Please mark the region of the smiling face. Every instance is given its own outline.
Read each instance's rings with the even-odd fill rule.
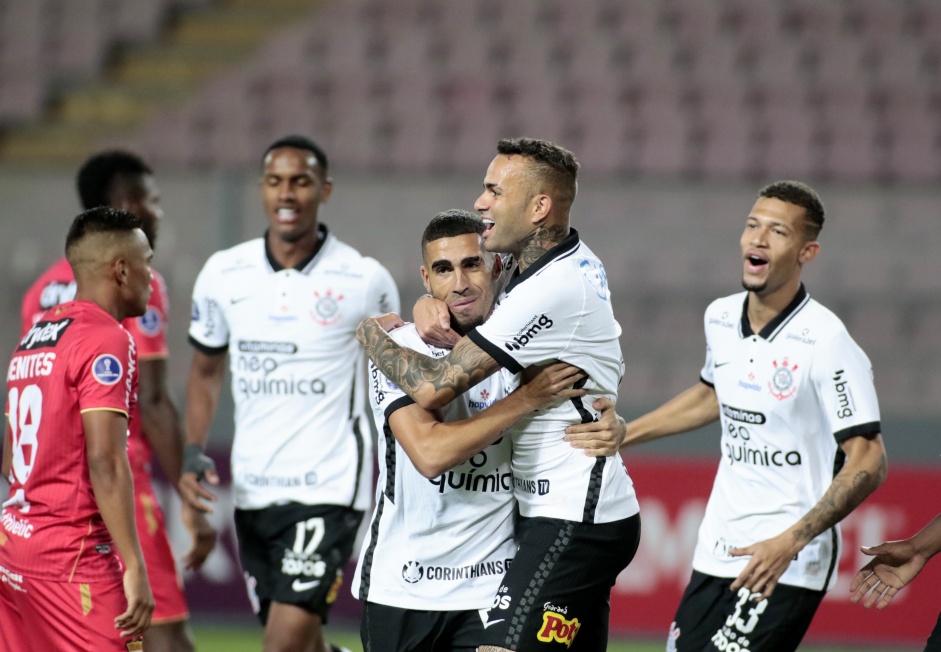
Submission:
[[[494,257],[483,249],[479,236],[475,232],[451,237],[440,238],[426,243],[424,249],[424,264],[420,269],[426,289],[436,298],[447,304],[459,332],[465,334],[485,321],[492,309],[494,301],[494,282],[500,271],[494,265]]]
[[[802,265],[815,257],[819,249],[818,243],[806,239],[804,208],[775,198],[760,197],[753,206],[740,241],[743,259],[743,288],[762,297],[770,296],[780,291],[788,293],[796,292],[800,282],[800,274]]]
[[[264,160],[264,170],[261,182],[263,201],[271,236],[292,244],[304,238],[316,238],[319,205],[327,201],[332,189],[332,180],[325,178],[314,153],[288,146],[270,151]]]
[[[485,248],[491,252],[512,253],[518,255],[524,240],[535,228],[529,217],[529,209],[532,198],[531,182],[527,175],[527,160],[521,156],[498,155],[489,165],[484,182],[484,190],[475,203],[474,207],[488,226],[483,235]]]

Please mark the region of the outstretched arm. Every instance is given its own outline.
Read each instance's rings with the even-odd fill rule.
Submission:
[[[853,579],[849,588],[852,593],[851,602],[855,604],[865,597],[864,607],[869,608],[875,603],[880,610],[888,605],[898,591],[908,584],[919,574],[930,558],[941,551],[941,513],[914,536],[906,540],[886,542],[874,547],[860,547],[863,554],[876,556],[859,571]]]
[[[807,514],[780,535],[730,552],[734,556],[752,556],[747,566],[731,585],[731,590],[736,591],[743,586],[765,598],[771,596],[778,581],[796,555],[815,537],[835,525],[851,512],[885,480],[887,466],[886,457],[881,435],[877,433],[869,436],[857,436],[843,442],[841,446],[846,455],[846,462],[821,499]]]
[[[658,408],[628,423],[619,446],[625,447],[700,428],[718,419],[719,411],[718,401],[714,388],[704,383],[700,382],[675,397]],[[593,450],[600,448],[605,451],[612,442],[600,435],[610,425],[603,421],[573,425],[566,428],[565,440],[570,442],[573,447],[585,449],[587,455],[593,455]]]
[[[478,347],[467,337],[462,338],[446,358],[435,359],[399,345],[388,335],[376,318],[370,317],[361,321],[357,330],[357,338],[364,348],[367,355],[385,376],[399,387],[424,409],[433,410],[440,408],[498,370],[500,366],[493,358]]]
[[[547,407],[556,402],[586,395],[586,389],[572,389],[573,384],[586,377],[580,369],[560,362],[541,368],[536,375],[507,396],[494,403],[483,411],[467,419],[453,422],[441,422],[433,412],[414,404],[398,409],[389,416],[389,425],[395,437],[419,472],[427,478],[434,478],[468,459],[497,440],[520,419],[538,409]]]

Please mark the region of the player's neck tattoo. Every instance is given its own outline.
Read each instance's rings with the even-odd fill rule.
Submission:
[[[534,263],[552,248],[564,240],[569,234],[569,227],[560,225],[551,226],[538,228],[520,241],[521,247],[519,257],[519,269],[524,270]]]
[[[497,367],[496,363],[485,353],[471,343],[463,341],[457,345],[450,355],[443,359],[435,359],[398,345],[384,330],[374,318],[365,318],[358,326],[356,336],[369,358],[384,375],[418,403],[416,396],[423,388],[426,396],[430,390],[436,400],[441,399],[446,404],[491,374]]]

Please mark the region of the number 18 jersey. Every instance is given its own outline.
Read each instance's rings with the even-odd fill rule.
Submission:
[[[96,504],[90,478],[82,413],[103,409],[128,415],[137,399],[137,350],[133,339],[121,325],[97,305],[86,301],[72,301],[49,310],[23,337],[7,369],[7,433],[12,436],[11,492],[0,515],[0,571],[8,582],[14,574],[57,581],[98,582],[121,578],[123,568]]]

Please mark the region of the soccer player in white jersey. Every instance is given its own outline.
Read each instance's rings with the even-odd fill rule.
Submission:
[[[671,627],[667,649],[685,652],[712,650],[788,651],[797,649],[826,590],[834,586],[840,545],[839,522],[880,485],[886,475],[886,458],[880,431],[880,417],[870,362],[834,314],[811,298],[800,281],[802,266],[815,258],[820,249],[817,238],[824,221],[824,208],[817,194],[803,183],[782,180],[763,188],[750,212],[741,239],[744,292],[714,301],[705,311],[706,357],[698,383],[657,409],[628,424],[626,445],[693,430],[720,419],[722,457],[700,530],[693,561],[693,573]]]
[[[371,443],[364,413],[366,383],[364,359],[353,334],[363,316],[398,308],[399,296],[392,277],[383,266],[338,240],[318,219],[318,210],[333,190],[326,155],[316,144],[301,136],[288,136],[273,143],[264,153],[261,189],[269,226],[264,236],[213,254],[199,274],[194,289],[190,340],[195,348],[188,386],[186,419],[187,443],[180,491],[196,507],[207,511],[212,495],[199,481],[218,482],[212,462],[203,452],[220,394],[228,354],[235,408],[235,432],[232,450],[232,471],[240,556],[252,605],[265,627],[264,650],[330,650],[321,633],[340,585],[371,490]]]
[[[492,605],[501,578],[517,550],[513,537],[516,508],[510,466],[510,440],[502,434],[520,418],[557,400],[583,395],[585,391],[569,389],[582,375],[577,368],[554,364],[510,394],[503,374],[493,374],[436,413],[421,408],[371,364],[370,395],[378,432],[380,469],[375,511],[353,583],[353,594],[366,601],[361,628],[364,649],[392,652],[473,652],[481,638],[486,612]],[[449,307],[455,331],[464,333],[484,322],[493,308],[496,282],[500,274],[500,259],[482,248],[483,221],[473,212],[453,209],[437,214],[422,234],[423,281],[430,294]],[[392,331],[393,340],[428,356],[443,357],[448,351],[422,342],[413,323]],[[622,435],[612,403],[608,402],[605,421],[618,431],[610,434],[613,441]]]
[[[559,360],[586,371],[586,397],[573,399],[521,420],[512,430],[512,473],[521,516],[518,534],[519,552],[502,582],[482,636],[480,650],[556,650],[560,643],[583,650],[606,649],[610,591],[619,572],[632,560],[639,538],[639,509],[630,479],[619,456],[588,457],[563,440],[565,426],[597,420],[599,413],[592,401],[603,396],[613,400],[623,371],[618,323],[614,320],[604,267],[569,225],[569,211],[575,196],[578,164],[571,152],[546,141],[527,139],[503,139],[484,179],[485,190],[474,205],[485,221],[484,246],[488,251],[513,254],[515,269],[490,318],[461,339],[447,356],[432,359],[400,346],[385,333],[378,319],[364,320],[357,335],[371,359],[386,376],[426,410],[439,409],[502,368],[516,375],[529,367]]]

